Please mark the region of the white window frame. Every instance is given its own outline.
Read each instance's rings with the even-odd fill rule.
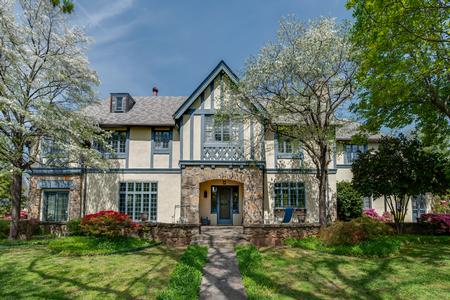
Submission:
[[[128,214],[131,219],[136,221],[140,221],[140,214],[144,212],[143,210],[144,206],[144,194],[147,195],[148,193],[148,221],[152,222],[156,222],[158,218],[158,181],[120,181],[119,184],[118,205],[118,209],[120,212]],[[132,204],[132,210],[131,215],[128,211],[128,198],[131,194],[133,195]],[[125,208],[123,211],[121,208],[121,194],[125,195]],[[140,195],[140,209],[136,210],[136,195]],[[136,192],[136,183],[141,184],[141,190]],[[144,184],[149,184],[149,188],[148,192],[144,190]],[[156,196],[154,200],[155,201],[154,208],[152,208],[152,195]],[[133,191],[128,191],[129,184],[133,184]],[[125,191],[121,191],[121,184],[125,184]],[[156,191],[152,191],[152,186],[156,184]],[[152,209],[154,209],[154,218],[152,218]]]

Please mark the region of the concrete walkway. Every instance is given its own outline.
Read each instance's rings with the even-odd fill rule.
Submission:
[[[208,250],[208,261],[204,267],[200,291],[200,299],[212,299],[216,300],[227,299],[239,300],[247,298],[238,266],[234,248],[232,245],[223,246],[210,246]]]

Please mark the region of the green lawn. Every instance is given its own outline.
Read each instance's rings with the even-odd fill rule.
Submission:
[[[157,290],[167,287],[170,274],[184,249],[161,246],[150,247],[140,251],[110,255],[84,256],[73,257],[54,254],[50,251],[45,242],[27,242],[17,245],[10,246],[7,242],[0,243],[0,299],[155,299]]]
[[[407,245],[402,248],[400,255],[388,258],[362,258],[343,256],[296,248],[270,248],[260,249],[261,259],[260,264],[246,266],[246,271],[241,269],[244,274],[244,284],[250,299],[450,299],[450,243],[442,243]],[[243,256],[242,264],[251,259],[254,254]]]

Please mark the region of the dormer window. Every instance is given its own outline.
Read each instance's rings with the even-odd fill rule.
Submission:
[[[123,97],[121,96],[117,96],[116,99],[116,103],[115,112],[123,112]]]
[[[127,93],[111,93],[111,97],[110,110],[113,113],[125,113],[129,111],[134,106],[135,102],[131,95]]]

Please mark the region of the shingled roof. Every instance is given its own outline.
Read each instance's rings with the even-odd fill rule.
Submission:
[[[105,100],[93,105],[88,106],[83,110],[85,114],[94,118],[101,126],[123,126],[127,125],[142,126],[171,126],[175,125],[175,121],[173,115],[181,105],[187,98],[186,96],[132,96],[136,103],[131,109],[130,111],[122,113],[115,113],[110,111],[110,99]]]

